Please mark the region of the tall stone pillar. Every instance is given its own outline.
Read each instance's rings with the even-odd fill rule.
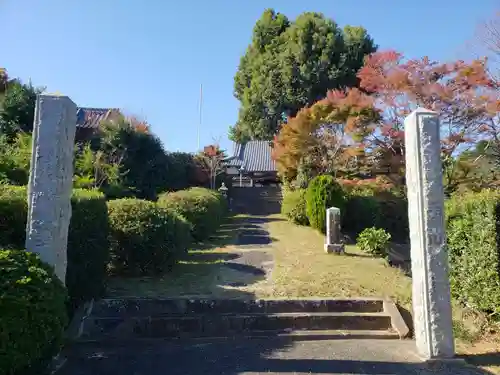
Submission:
[[[405,120],[406,180],[408,199],[412,268],[413,300],[413,312],[417,350],[420,356],[425,360],[442,359],[450,359],[455,355],[449,278],[449,268],[446,244],[444,217],[444,198],[440,140],[440,127],[437,113],[420,108],[410,114]]]
[[[52,95],[38,95],[36,104],[33,134],[32,156],[28,189],[28,214],[26,234],[26,247],[27,251],[38,253],[41,259],[54,267],[56,275],[65,283],[67,260],[67,244],[68,230],[71,214],[71,201],[73,170],[73,157],[77,107],[68,97]]]

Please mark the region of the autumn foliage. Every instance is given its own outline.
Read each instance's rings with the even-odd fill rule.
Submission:
[[[463,61],[442,64],[432,61],[428,58],[405,60],[402,54],[393,51],[377,52],[367,58],[364,65],[358,73],[360,89],[336,90],[328,92],[326,97],[312,106],[304,109],[282,126],[274,141],[274,154],[280,174],[285,180],[294,180],[306,163],[308,172],[312,174],[329,173],[346,176],[363,173],[373,176],[380,174],[388,175],[396,184],[404,184],[404,119],[414,108],[423,107],[438,112],[440,116],[443,155],[450,157],[457,152],[474,144],[480,139],[498,137],[498,113],[500,109],[500,96],[495,83],[488,74],[486,60],[478,60],[467,63]]]

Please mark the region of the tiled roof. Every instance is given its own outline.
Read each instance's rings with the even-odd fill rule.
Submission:
[[[277,171],[275,162],[272,158],[272,149],[269,141],[250,141],[244,144],[235,144],[234,155],[228,163],[229,166],[238,167],[243,166],[245,172],[273,172]]]
[[[99,124],[110,116],[110,114],[114,113],[118,111],[118,109],[108,108],[77,108],[77,127],[84,128],[91,128],[95,129],[99,128]]]

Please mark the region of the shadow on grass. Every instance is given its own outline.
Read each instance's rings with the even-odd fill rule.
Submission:
[[[249,265],[237,266],[227,262],[237,259],[240,255],[226,252],[210,253],[202,251],[195,251],[190,253],[179,262],[170,273],[157,277],[123,278],[111,278],[108,287],[108,294],[113,297],[121,297],[125,296],[163,298],[170,297],[193,296],[207,298],[252,298],[252,295],[244,295],[242,291],[232,288],[236,286],[246,286],[262,280],[265,276],[261,269]]]

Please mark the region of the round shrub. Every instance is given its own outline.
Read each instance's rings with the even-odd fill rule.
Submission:
[[[333,177],[328,175],[322,175],[314,178],[310,182],[306,192],[306,208],[307,216],[312,227],[324,233],[326,230],[326,210],[331,207],[338,207],[342,213],[345,205],[345,199],[343,190]]]
[[[34,254],[25,251],[13,250],[0,250],[0,374],[38,373],[58,351],[62,342],[63,333],[67,323],[66,306],[67,295],[64,286],[54,274],[51,267],[46,265]]]
[[[356,244],[359,249],[375,256],[380,256],[384,258],[388,258],[388,249],[389,243],[391,239],[391,235],[383,229],[379,229],[372,227],[373,228],[368,228],[362,231],[357,238],[357,242]]]
[[[116,273],[138,275],[153,275],[168,271],[187,250],[189,243],[189,228],[185,221],[178,217],[176,213],[171,210],[165,209],[152,202],[144,200],[127,198],[109,201],[108,206],[110,229],[110,246],[112,271]]]
[[[288,191],[284,194],[281,208],[282,214],[286,216],[289,221],[295,224],[302,225],[308,225],[309,223],[306,210],[306,189],[299,189],[292,191]]]
[[[203,188],[193,188],[170,193],[162,193],[157,201],[160,206],[173,211],[184,218],[190,223],[192,236],[197,241],[202,241],[207,239],[217,230],[225,216],[227,211],[227,204],[224,197],[216,191]]]

